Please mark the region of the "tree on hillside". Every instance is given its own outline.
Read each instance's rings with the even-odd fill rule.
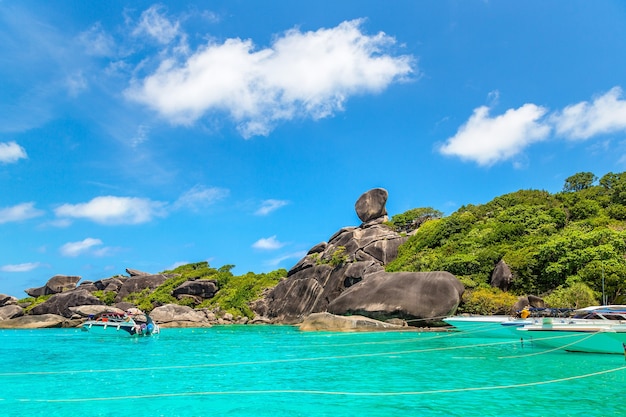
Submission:
[[[564,186],[563,191],[568,192],[573,192],[580,191],[584,189],[590,188],[593,184],[598,178],[594,174],[590,172],[581,172],[566,178]]]

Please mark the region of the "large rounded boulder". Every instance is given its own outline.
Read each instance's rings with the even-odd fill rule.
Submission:
[[[355,210],[360,220],[365,223],[375,219],[381,218],[387,215],[386,209],[385,207],[388,196],[387,190],[380,188],[375,188],[361,195],[355,204]]]
[[[447,272],[440,271],[432,272],[399,272],[391,273],[380,271],[368,275],[360,282],[349,288],[328,305],[328,312],[339,315],[361,315],[379,320],[386,320],[397,318],[407,320],[411,325],[434,324],[440,322],[442,318],[454,313],[460,303],[464,288],[463,284],[453,275]]]
[[[74,314],[69,308],[86,305],[103,305],[104,303],[85,289],[75,289],[77,290],[55,294],[43,303],[36,306],[31,310],[31,314],[36,315],[44,315],[49,314],[58,315],[69,318]]]

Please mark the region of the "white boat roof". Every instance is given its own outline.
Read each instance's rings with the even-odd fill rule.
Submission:
[[[591,306],[583,308],[577,309],[576,312],[582,312],[603,311],[619,311],[626,312],[626,305],[606,305],[602,306]]]

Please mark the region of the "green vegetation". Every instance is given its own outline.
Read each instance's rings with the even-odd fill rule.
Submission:
[[[287,270],[281,269],[268,273],[256,274],[251,272],[237,277],[230,272],[234,265],[226,265],[216,269],[209,266],[208,262],[200,262],[180,266],[174,269],[161,272],[169,278],[160,286],[153,291],[146,289],[140,292],[131,294],[123,300],[133,303],[140,309],[148,312],[158,306],[170,303],[185,305],[196,308],[208,307],[237,316],[252,318],[254,314],[249,307],[249,303],[259,298],[264,290],[274,286],[287,275]],[[173,290],[180,285],[189,280],[215,280],[220,291],[213,298],[198,304],[190,296],[179,301],[172,294]]]
[[[554,194],[537,190],[523,190],[501,196],[483,205],[462,207],[447,217],[433,218],[422,223],[415,233],[399,250],[399,257],[387,266],[387,271],[422,271],[445,270],[454,274],[466,285],[467,291],[462,310],[469,312],[498,312],[502,303],[511,305],[516,301],[509,296],[532,294],[541,296],[554,307],[577,307],[599,303],[604,289],[608,303],[622,303],[626,298],[626,174],[609,173],[599,179],[592,173],[584,172],[567,178],[562,192]],[[512,270],[515,280],[506,299],[500,300],[505,294],[486,291],[493,268],[502,258]]]
[[[93,295],[102,301],[105,305],[110,306],[114,304],[115,302],[116,293],[112,291],[93,291],[92,294]]]
[[[416,229],[427,220],[442,218],[443,213],[430,207],[424,208],[415,208],[401,214],[394,215],[389,222],[385,223],[398,233],[402,233],[409,232]]]

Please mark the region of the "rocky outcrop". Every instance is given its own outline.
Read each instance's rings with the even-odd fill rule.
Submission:
[[[332,331],[339,332],[385,330],[402,330],[407,328],[401,325],[397,325],[384,322],[361,316],[339,316],[328,313],[313,313],[304,319],[304,321],[299,325],[299,329],[303,331]]]
[[[388,219],[386,210],[387,190],[376,188],[361,195],[355,205],[356,213],[363,222],[359,227],[344,227],[327,241],[316,245],[288,272],[288,277],[264,295],[263,299],[255,303],[252,308],[258,315],[267,317],[275,322],[290,323],[299,323],[312,313],[331,311],[330,306],[334,304],[333,311],[348,314],[355,312],[372,317],[429,319],[456,310],[465,287],[453,275],[447,274],[428,279],[415,275],[408,276],[384,272],[384,266],[397,257],[399,246],[409,238],[399,234],[383,223]],[[363,299],[347,296],[352,291]],[[410,305],[417,300],[422,304],[418,306]],[[344,297],[340,304],[334,302],[340,297]]]
[[[210,324],[205,313],[199,310],[195,310],[187,306],[183,306],[174,304],[167,304],[156,308],[150,313],[150,317],[162,327],[210,327]]]
[[[217,281],[213,280],[201,280],[187,281],[185,282],[173,290],[172,295],[180,300],[185,297],[195,297],[200,301],[214,297],[218,290]]]
[[[132,277],[137,276],[142,276],[151,275],[150,273],[137,270],[136,269],[126,268],[126,272]]]
[[[401,272],[391,273],[380,271],[368,275],[359,283],[349,288],[329,304],[328,311],[333,314],[344,315],[358,314],[381,320],[386,320],[398,318],[424,325],[433,325],[439,323],[443,317],[453,314],[460,303],[464,288],[458,279],[448,272]]]
[[[82,320],[71,320],[62,316],[54,314],[44,314],[42,315],[27,315],[7,320],[0,321],[0,328],[5,329],[27,329],[50,328],[57,328],[64,327],[62,328],[76,327],[82,323]]]
[[[388,198],[388,193],[385,189],[379,188],[375,188],[361,195],[355,204],[355,209],[359,218],[363,223],[367,223],[373,220],[379,220],[386,221],[386,202]]]
[[[69,307],[73,317],[78,316],[85,318],[92,316],[96,316],[102,313],[109,312],[122,314],[125,313],[125,310],[117,308],[111,306],[101,305],[82,305],[76,306]]]
[[[24,309],[16,304],[3,305],[5,306],[0,307],[0,321],[5,320],[11,319],[22,316],[24,313]]]
[[[513,281],[513,275],[510,268],[504,260],[500,260],[496,265],[491,275],[490,285],[493,287],[498,288],[506,292],[510,287]]]
[[[151,290],[155,289],[166,281],[167,277],[161,274],[155,275],[143,275],[133,276],[125,280],[119,289],[116,298],[115,297],[116,302],[120,302],[131,293],[139,292],[147,288]]]
[[[76,289],[76,290],[55,294],[43,303],[32,308],[30,313],[34,315],[43,315],[50,314],[59,315],[68,318],[72,317],[73,312],[69,309],[72,307],[87,305],[100,305],[105,304],[88,291],[83,289]]]
[[[15,297],[3,294],[0,294],[0,307],[11,305],[17,305],[19,300]]]
[[[36,288],[31,288],[24,291],[31,297],[37,297],[41,296],[46,295],[56,294],[75,289],[77,284],[81,278],[80,276],[76,276],[56,275],[48,280],[48,282],[44,286]]]

